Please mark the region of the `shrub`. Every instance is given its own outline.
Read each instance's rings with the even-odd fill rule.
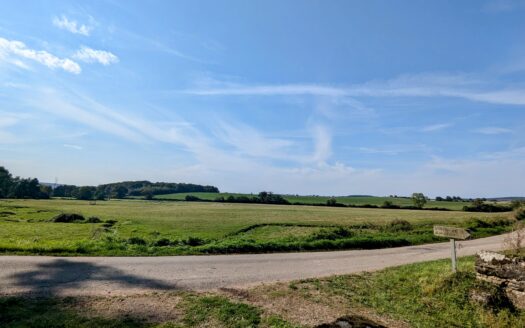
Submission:
[[[191,236],[187,238],[189,239],[184,240],[183,243],[184,244],[190,246],[199,246],[205,244],[205,241],[202,239],[198,237],[193,237]]]
[[[493,204],[476,201],[470,206],[465,206],[463,207],[463,211],[474,212],[504,212],[511,211],[513,207],[501,205],[495,205]]]
[[[86,221],[86,223],[100,223],[103,221],[100,218],[96,217],[92,216],[94,217],[89,217]]]
[[[385,200],[381,206],[381,208],[394,209],[398,209],[401,207],[398,205],[394,205],[391,201]]]
[[[108,228],[113,226],[118,222],[115,220],[109,219],[111,220],[106,220],[104,224],[103,225],[104,227],[108,227]]]
[[[515,221],[511,219],[504,219],[482,220],[478,218],[472,218],[467,221],[467,228],[473,230],[487,228],[491,228],[508,226],[512,225]]]
[[[60,223],[72,223],[82,221],[86,220],[85,219],[82,215],[78,214],[71,214],[63,213],[56,216],[52,219],[53,222]]]
[[[525,200],[512,200],[510,204],[511,207],[516,210],[517,209],[522,208],[520,207],[525,207]]]
[[[161,247],[170,246],[172,245],[172,243],[169,239],[165,238],[163,238],[158,240],[153,243],[153,246]]]
[[[525,207],[521,207],[517,209],[515,213],[515,218],[520,221],[525,220]]]
[[[314,233],[310,239],[311,240],[334,240],[352,237],[354,235],[352,231],[349,229],[345,227],[337,227],[339,228],[331,229],[323,229],[318,232]]]
[[[185,197],[185,201],[201,201],[201,199],[195,196],[191,195],[186,195]]]
[[[129,244],[136,245],[146,245],[146,241],[143,239],[139,237],[132,237],[127,240],[128,245]]]
[[[389,231],[395,232],[404,231],[409,231],[413,229],[413,227],[411,223],[405,220],[400,219],[396,219],[387,224],[386,229]]]

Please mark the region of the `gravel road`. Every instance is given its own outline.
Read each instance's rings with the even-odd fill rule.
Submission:
[[[165,290],[209,290],[226,287],[243,287],[256,284],[361,272],[378,270],[388,267],[450,257],[450,243],[442,243],[385,249],[324,252],[262,254],[244,255],[149,257],[58,257],[36,256],[0,256],[0,294],[60,295],[65,296],[94,295],[126,295]],[[502,250],[505,234],[481,239],[459,242],[458,256],[472,255],[481,250]]]

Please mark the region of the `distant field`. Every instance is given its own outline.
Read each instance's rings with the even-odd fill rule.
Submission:
[[[414,204],[410,198],[390,197],[355,196],[340,196],[336,198],[338,203],[349,205],[365,205],[367,204],[381,206],[386,201],[391,201],[394,205],[405,206],[409,206]],[[158,199],[184,200],[187,195],[192,195],[204,200],[214,200],[218,197],[239,196],[245,196],[252,197],[257,195],[255,194],[225,193],[200,193],[180,193],[154,196]],[[327,196],[306,196],[284,195],[282,196],[292,203],[297,202],[307,204],[326,204],[326,201],[331,197]],[[470,202],[465,202],[429,201],[425,207],[438,207],[447,208],[453,210],[462,210],[463,206],[470,205]]]
[[[190,202],[176,202],[125,200],[100,201],[93,205],[86,201],[52,199],[54,200],[0,200],[0,252],[28,254],[149,255],[257,252],[389,247],[438,241],[431,233],[432,225],[436,223],[466,226],[473,225],[471,217],[489,221],[508,218],[509,214],[470,213],[457,211],[433,211],[295,206]],[[86,217],[95,216],[103,221],[114,220],[116,222],[84,223],[51,223],[52,218],[61,213],[79,213]],[[478,237],[502,232],[509,229],[508,224],[492,224],[475,232]],[[409,227],[388,226],[396,219],[409,221]]]

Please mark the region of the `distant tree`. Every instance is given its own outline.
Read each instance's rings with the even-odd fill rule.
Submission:
[[[115,198],[121,199],[125,198],[128,193],[128,189],[125,187],[121,185],[114,187],[112,191],[112,196]]]
[[[334,197],[329,197],[331,198],[327,199],[326,204],[328,206],[336,206],[337,204],[337,199]]]
[[[434,199],[437,201],[444,201],[444,199],[442,197],[438,196]]]
[[[480,198],[475,199],[472,203],[472,206],[477,207],[482,207],[484,204],[484,200]]]
[[[18,177],[14,179],[13,178],[13,182],[7,196],[10,198],[41,198],[40,187],[38,179],[30,179],[32,178],[24,179]]]
[[[53,191],[51,186],[45,185],[40,185],[40,197],[38,198],[44,198],[46,199],[51,197]]]
[[[1,166],[0,167],[0,198],[4,198],[7,197],[13,181],[12,175],[10,174],[8,170]]]
[[[423,208],[424,206],[427,202],[427,197],[422,193],[413,193],[412,196],[412,200],[414,204],[415,207],[419,208]]]
[[[95,191],[95,188],[90,186],[83,186],[79,188],[78,187],[78,192],[76,198],[80,200],[93,200]]]
[[[98,186],[95,191],[94,194],[94,199],[99,200],[104,200],[108,198],[108,194],[106,188],[103,186]]]
[[[383,208],[391,208],[393,206],[393,202],[388,200],[385,200],[381,206]]]
[[[263,191],[258,194],[258,197],[261,203],[267,203],[269,198],[271,198],[272,194],[271,192],[270,192]]]

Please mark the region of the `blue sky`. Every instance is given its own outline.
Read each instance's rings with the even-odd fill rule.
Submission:
[[[525,162],[525,1],[236,1],[40,1],[12,1],[4,3],[0,14],[0,163],[17,175],[36,177],[43,181],[77,184],[94,184],[135,179],[212,184],[224,191],[255,192],[266,190],[282,193],[337,195],[358,194],[388,195],[421,192],[430,195],[492,196],[524,195]]]

